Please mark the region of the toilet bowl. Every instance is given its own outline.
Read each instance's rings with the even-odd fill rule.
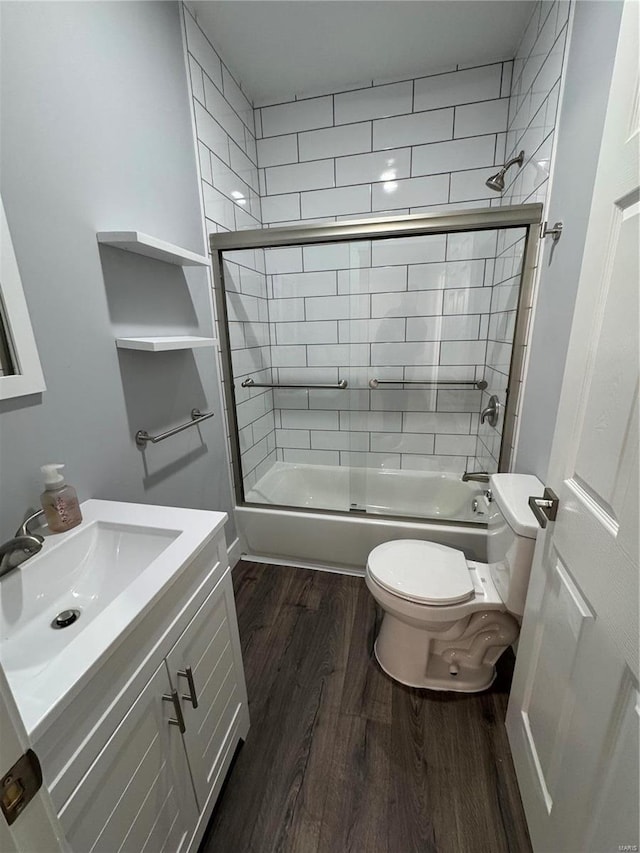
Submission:
[[[375,648],[376,657],[383,670],[395,680],[412,687],[475,693],[487,689],[495,679],[495,663],[506,648],[516,640],[524,607],[538,525],[528,505],[528,496],[542,494],[543,488],[538,478],[528,475],[498,474],[491,477],[490,490],[493,500],[489,505],[487,563],[467,560],[461,550],[422,540],[394,540],[379,545],[369,554],[365,574],[367,587],[384,613]]]

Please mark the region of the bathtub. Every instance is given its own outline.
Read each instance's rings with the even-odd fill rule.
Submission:
[[[367,556],[371,549],[382,542],[398,538],[414,538],[437,542],[463,550],[469,559],[485,561],[486,557],[486,505],[481,487],[476,483],[463,483],[457,474],[342,467],[276,462],[246,495],[247,504],[235,508],[242,551],[249,557],[363,574]]]

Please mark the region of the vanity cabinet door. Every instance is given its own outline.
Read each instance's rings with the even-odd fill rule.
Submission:
[[[164,662],[148,683],[62,809],[59,816],[72,850],[76,853],[159,853],[163,851],[174,853],[186,850],[197,822],[198,812],[179,727],[169,724],[169,719],[175,717],[173,704],[162,699],[163,695],[171,693]]]
[[[200,810],[204,811],[222,784],[232,740],[234,745],[238,736],[245,737],[248,729],[248,709],[230,569],[225,574],[194,617],[167,657],[167,664],[171,680],[180,695],[186,728],[184,740]]]

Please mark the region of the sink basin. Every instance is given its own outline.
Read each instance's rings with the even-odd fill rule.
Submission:
[[[83,523],[67,533],[46,535],[42,551],[0,580],[0,660],[29,734],[33,735],[54,711],[58,712],[72,699],[85,677],[89,677],[186,567],[226,522],[226,513],[95,500],[82,503]],[[62,615],[62,627],[54,623]],[[77,618],[66,618],[71,610]]]
[[[158,529],[97,521],[78,528],[58,545],[51,539],[51,546],[23,566],[23,570],[13,572],[2,581],[0,603],[0,658],[7,674],[17,670],[28,670],[31,677],[65,648],[179,536],[179,531]],[[79,614],[68,626],[54,629],[52,623],[57,615],[69,609]]]

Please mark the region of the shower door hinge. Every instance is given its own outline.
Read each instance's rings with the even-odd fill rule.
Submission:
[[[42,783],[42,773],[39,760],[35,752],[29,748],[0,780],[0,807],[8,824],[12,825],[40,788]]]
[[[540,237],[543,238],[550,236],[555,244],[561,237],[563,229],[563,221],[555,222],[552,228],[548,228],[548,224],[546,221],[540,224]]]

